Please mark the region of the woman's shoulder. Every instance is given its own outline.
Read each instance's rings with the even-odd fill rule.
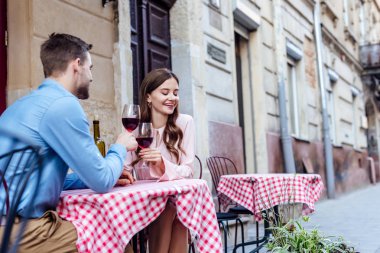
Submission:
[[[182,130],[186,128],[189,124],[193,125],[193,117],[191,115],[183,114],[179,114],[177,119],[176,121],[176,125],[180,127]]]
[[[187,124],[188,122],[193,121],[193,117],[191,115],[185,114],[179,114],[177,119],[176,122],[178,124]]]

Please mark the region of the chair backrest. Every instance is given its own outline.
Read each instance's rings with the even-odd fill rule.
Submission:
[[[197,161],[197,163],[195,163],[195,168],[198,168],[199,174],[199,175],[197,178],[194,174],[194,178],[202,179],[202,175],[203,169],[202,163],[200,159],[196,154],[195,157]]]
[[[220,179],[222,175],[234,174],[238,174],[237,168],[232,160],[226,157],[216,156],[211,156],[206,159],[207,165],[211,174],[212,179],[214,188],[216,192]],[[224,202],[229,201],[228,205],[236,205],[236,203],[231,200],[227,199],[222,202]],[[221,201],[219,196],[218,194],[219,209],[220,211],[220,207]]]
[[[236,167],[233,161],[230,159],[226,157],[216,156],[212,156],[206,159],[207,165],[210,171],[215,189],[216,189],[219,183],[220,177],[223,175],[233,174],[237,174],[238,172]]]
[[[4,130],[0,129],[0,212],[0,221],[3,228],[3,236],[1,239],[0,253],[11,252],[16,252],[18,244],[26,225],[27,220],[30,216],[33,207],[33,203],[36,196],[41,175],[41,171],[42,157],[40,153],[40,149],[22,138],[18,137],[14,134]],[[18,207],[27,187],[28,185],[28,193],[30,197],[27,207],[23,212],[23,216],[19,218],[18,211]],[[16,219],[20,220],[19,227],[14,240],[10,246],[10,236]],[[28,181],[32,174],[34,179],[33,188],[29,192],[31,185]]]

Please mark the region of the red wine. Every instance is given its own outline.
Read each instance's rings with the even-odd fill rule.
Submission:
[[[148,148],[151,144],[153,140],[153,137],[137,137],[136,140],[140,148],[145,149],[143,148]]]
[[[137,118],[122,118],[122,123],[124,127],[127,131],[131,132],[136,129],[139,123],[139,119]]]

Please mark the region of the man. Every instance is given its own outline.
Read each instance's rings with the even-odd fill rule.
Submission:
[[[77,236],[75,228],[70,222],[61,219],[55,211],[62,189],[88,187],[99,193],[107,192],[117,183],[123,185],[134,182],[132,176],[122,169],[127,150],[132,151],[137,148],[137,143],[133,135],[125,131],[118,136],[115,144],[111,146],[105,158],[102,157],[89,131],[89,125],[78,99],[87,99],[89,95],[89,87],[92,80],[92,62],[89,50],[93,46],[76,37],[66,34],[53,34],[42,44],[40,56],[46,78],[39,87],[28,95],[18,100],[5,111],[0,118],[0,127],[26,137],[42,148],[44,156],[41,180],[36,198],[33,203],[33,210],[32,217],[22,239],[19,252],[76,252],[76,242]],[[18,215],[23,216],[22,211],[31,195],[21,201]],[[1,153],[5,152],[7,140],[5,136],[0,138]],[[75,172],[69,175],[65,180],[69,167]],[[4,227],[3,225],[0,229],[0,235]],[[30,186],[34,184],[30,182]]]

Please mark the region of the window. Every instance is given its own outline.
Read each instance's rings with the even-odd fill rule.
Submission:
[[[334,87],[339,78],[338,74],[333,70],[329,68],[327,69],[328,77],[328,86],[326,92],[326,97],[327,95],[326,102],[329,123],[330,137],[333,144],[336,144],[336,131],[335,114],[335,110],[334,91]]]
[[[352,0],[343,0],[344,16],[344,23],[346,27],[351,27],[353,24],[353,18],[352,13],[353,11]]]
[[[287,100],[288,122],[290,131],[292,135],[298,136],[299,134],[299,123],[298,114],[297,83],[296,64],[293,60],[289,59],[288,58],[287,71],[287,91],[286,89],[287,95]]]
[[[336,142],[336,136],[335,119],[335,113],[334,98],[334,94],[332,90],[327,90],[327,109],[329,125],[331,142],[335,144]]]
[[[353,115],[352,120],[353,118],[352,123],[352,129],[353,143],[354,147],[357,147],[357,142],[356,125],[356,97],[353,97],[352,106],[352,117]]]
[[[352,99],[352,130],[353,144],[354,148],[356,148],[358,147],[357,136],[358,121],[357,116],[358,115],[356,111],[357,98],[360,93],[360,92],[356,87],[352,86],[351,85]]]
[[[286,92],[287,92],[286,96],[288,121],[288,125],[291,133],[296,136],[299,137],[300,132],[299,127],[298,104],[298,96],[297,91],[298,89],[297,84],[301,80],[297,80],[299,64],[303,56],[302,50],[297,46],[288,40],[287,39],[286,45],[286,49],[288,58],[287,65],[287,87]]]
[[[349,28],[352,29],[357,25],[357,20],[355,20],[355,18],[360,17],[360,11],[359,9],[359,14],[356,13],[355,1],[353,0],[343,0],[343,4],[344,20],[344,25]]]
[[[349,24],[349,18],[348,5],[348,1],[350,0],[343,0],[343,5],[344,21],[344,25],[347,27]]]
[[[218,9],[220,9],[220,0],[209,0],[209,3],[214,7]]]

